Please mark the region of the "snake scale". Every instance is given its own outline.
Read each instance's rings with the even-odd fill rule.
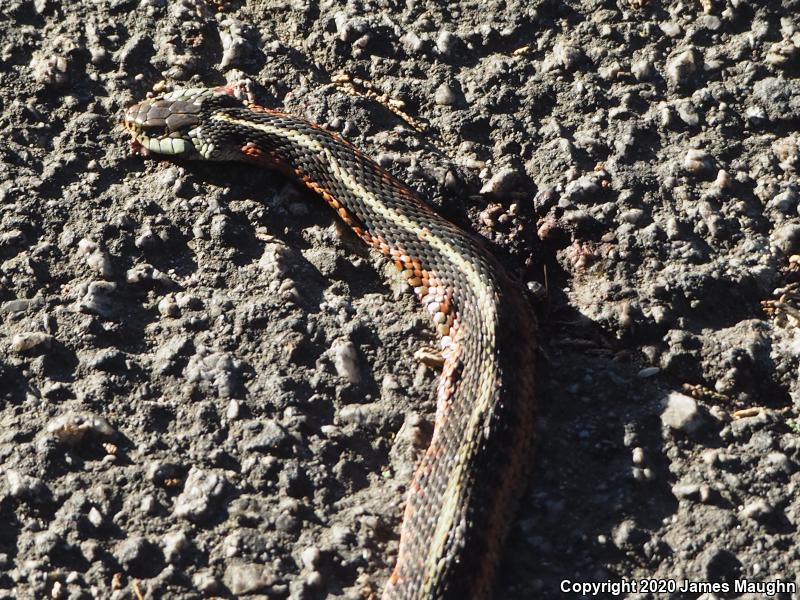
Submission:
[[[474,238],[434,212],[413,191],[342,138],[307,121],[240,100],[232,87],[180,89],[129,107],[122,120],[140,154],[218,161],[244,161],[285,172],[322,196],[363,241],[394,261],[433,320],[440,337],[444,365],[438,385],[435,424],[430,444],[416,469],[407,496],[396,564],[383,592],[383,599],[476,599],[490,597],[499,554],[523,484],[535,433],[534,404],[535,317],[521,287],[508,277],[496,259]]]

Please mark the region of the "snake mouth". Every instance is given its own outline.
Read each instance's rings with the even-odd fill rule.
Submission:
[[[123,125],[131,137],[131,148],[135,153],[145,156],[152,154],[158,154],[170,156],[176,156],[186,154],[194,149],[192,142],[183,127],[177,130],[173,130],[160,118],[149,116],[142,117],[142,109],[148,109],[148,107],[141,107],[143,103],[128,109],[123,120]],[[152,106],[147,113],[152,113]]]
[[[194,147],[191,141],[183,137],[163,136],[152,136],[145,133],[132,131],[131,148],[134,153],[144,156],[149,156],[153,154],[159,154],[167,156],[178,156],[185,155],[194,151]]]

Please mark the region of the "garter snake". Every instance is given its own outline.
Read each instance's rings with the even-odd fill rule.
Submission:
[[[441,340],[444,363],[437,390],[436,418],[430,445],[418,464],[408,491],[396,564],[383,593],[383,599],[447,599],[488,598],[502,544],[520,493],[534,435],[534,398],[535,316],[521,288],[507,276],[495,258],[477,240],[434,212],[409,188],[345,140],[305,120],[239,100],[231,87],[180,89],[129,107],[123,120],[139,153],[218,161],[242,161],[281,170],[320,194],[363,241],[393,261],[432,317]]]

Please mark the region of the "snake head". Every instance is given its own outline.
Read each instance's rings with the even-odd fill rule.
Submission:
[[[243,107],[244,103],[236,97],[237,93],[233,88],[222,86],[214,88],[190,88],[174,90],[163,95],[147,99],[128,108],[123,116],[123,126],[130,132],[132,139],[131,144],[134,152],[147,156],[154,154],[191,159],[226,160],[230,158],[218,140],[204,132],[203,124],[213,112],[222,108]]]

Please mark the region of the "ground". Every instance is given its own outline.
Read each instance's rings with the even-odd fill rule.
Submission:
[[[378,593],[392,568],[405,487],[431,426],[437,372],[413,356],[436,341],[427,319],[394,273],[341,224],[319,198],[278,174],[243,166],[145,161],[131,154],[119,121],[122,109],[156,89],[252,80],[259,102],[308,118],[350,139],[457,224],[483,238],[508,271],[526,285],[540,318],[538,451],[506,547],[495,597],[511,599],[581,597],[573,583],[627,584],[617,598],[762,598],[737,582],[797,583],[800,467],[798,277],[800,246],[800,2],[743,0],[408,1],[166,2],[162,0],[1,0],[0,26],[0,598],[192,598],[254,594],[272,598],[364,598]],[[609,586],[594,597],[616,597]]]

